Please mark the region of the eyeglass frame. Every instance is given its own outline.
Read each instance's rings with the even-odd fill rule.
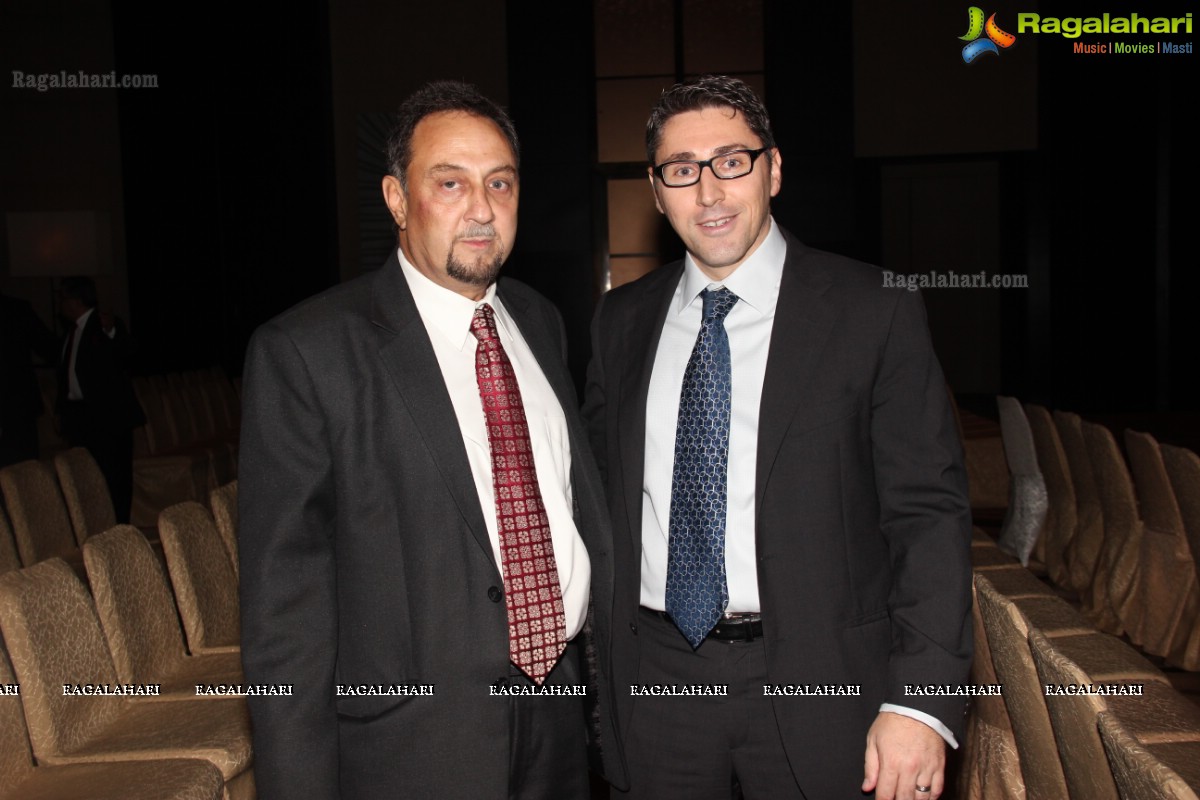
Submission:
[[[720,180],[735,180],[746,176],[752,173],[758,157],[772,148],[765,147],[756,149],[739,149],[731,150],[715,155],[708,160],[678,159],[670,161],[651,167],[651,174],[655,177],[667,188],[686,188],[699,183],[703,168],[707,166],[713,176]],[[736,153],[746,153],[750,158],[750,167],[746,172],[739,175],[726,177],[718,174],[712,165],[713,161]],[[673,164],[695,164],[697,168],[695,180],[689,183],[681,184],[672,184],[667,182],[663,176],[664,169]]]

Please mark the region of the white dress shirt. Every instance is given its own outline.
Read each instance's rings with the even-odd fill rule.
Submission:
[[[430,280],[409,263],[402,250],[397,249],[400,264],[428,334],[457,417],[497,566],[502,564],[495,506],[491,452],[477,381],[475,360],[478,341],[469,329],[476,308],[486,302],[493,307],[499,338],[513,367],[519,386],[528,424],[539,488],[550,527],[564,606],[567,639],[573,638],[583,627],[590,595],[590,560],[574,521],[571,479],[571,451],[565,416],[554,392],[516,324],[495,293],[495,284],[489,286],[482,301],[475,302]]]
[[[755,544],[755,486],[759,411],[769,345],[787,245],[773,221],[767,239],[724,281],[716,284],[699,269],[690,255],[686,256],[683,275],[669,305],[654,364],[647,399],[642,528],[641,604],[651,609],[666,610],[665,597],[675,440],[683,376],[702,322],[703,302],[700,295],[706,288],[725,286],[739,298],[725,319],[732,365],[731,417],[729,430],[725,559],[729,595],[728,612],[760,612]]]
[[[761,612],[755,544],[755,489],[759,414],[768,353],[786,252],[786,241],[772,217],[770,232],[756,250],[724,281],[714,282],[699,269],[689,253],[685,258],[683,274],[670,303],[655,358],[647,398],[642,527],[641,605],[665,611],[671,493],[680,395],[684,373],[700,329],[703,307],[701,291],[724,286],[740,298],[725,319],[732,365],[731,416],[729,436],[725,552],[729,601],[726,612]],[[949,729],[933,716],[904,706],[884,703],[880,709],[920,720],[934,729],[954,748],[958,744]]]
[[[91,308],[78,317],[75,323],[75,329],[71,338],[71,351],[67,354],[68,362],[67,370],[68,386],[68,400],[79,401],[84,399],[82,390],[78,381],[75,369],[78,349],[84,328],[91,316],[95,312],[95,308]]]

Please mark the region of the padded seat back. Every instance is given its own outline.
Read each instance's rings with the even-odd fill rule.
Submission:
[[[103,532],[116,525],[116,517],[108,486],[98,466],[88,450],[81,446],[56,454],[54,464],[78,544],[82,545],[89,537]]]
[[[70,567],[57,557],[0,577],[0,626],[19,682],[34,755],[39,759],[69,753],[90,739],[120,713],[121,704],[110,697],[65,695],[63,686],[81,684],[117,684],[117,676],[89,593]]]
[[[194,652],[202,648],[239,645],[240,629],[237,580],[227,552],[214,522],[207,509],[197,503],[189,501],[166,508],[159,517],[159,530],[172,584],[190,649]]]
[[[78,546],[69,515],[54,475],[46,465],[38,461],[31,460],[0,469],[0,489],[3,493],[21,560],[27,566],[51,557],[68,555],[77,550]]]
[[[88,540],[83,547],[83,555],[99,618],[110,649],[119,680],[124,683],[155,683],[179,666],[186,656],[184,641],[172,595],[158,558],[143,535],[133,526],[121,525]]]

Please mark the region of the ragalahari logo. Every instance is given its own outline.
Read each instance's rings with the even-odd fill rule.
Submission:
[[[968,9],[968,32],[959,39],[969,42],[962,50],[962,57],[965,63],[969,64],[982,54],[989,53],[999,55],[1000,48],[1007,49],[1017,41],[1015,36],[1000,29],[996,23],[994,13],[984,21],[984,13],[981,8],[973,6]],[[988,38],[980,38],[985,33]]]

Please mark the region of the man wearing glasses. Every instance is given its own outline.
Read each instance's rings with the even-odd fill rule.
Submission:
[[[596,316],[585,412],[608,489],[615,541],[614,668],[618,708],[633,798],[826,798],[875,797],[932,800],[943,792],[944,742],[957,747],[965,714],[961,695],[913,693],[912,687],[964,685],[971,658],[969,538],[970,518],[961,450],[919,294],[884,287],[879,269],[806,247],[772,221],[769,201],[781,190],[782,164],[763,105],[738,79],[708,76],[664,92],[646,125],[650,180],[656,203],[686,246],[687,257],[607,294]]]

